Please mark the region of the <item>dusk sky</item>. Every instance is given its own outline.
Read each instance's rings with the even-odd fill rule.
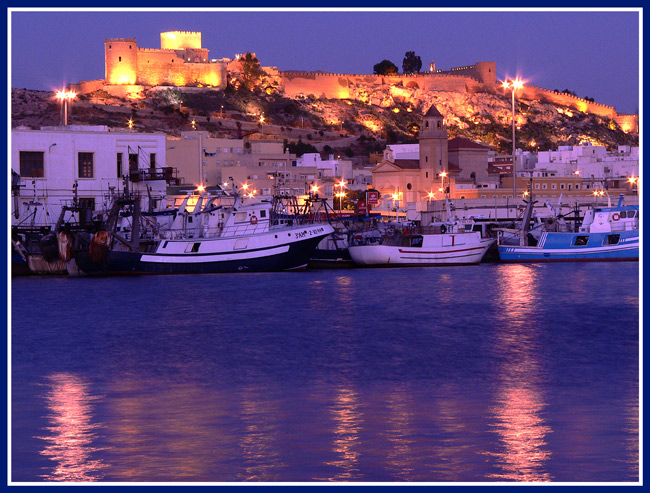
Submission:
[[[255,52],[263,66],[275,66],[282,70],[319,70],[337,73],[372,73],[374,64],[386,58],[401,68],[405,51],[413,51],[421,57],[425,71],[434,60],[437,68],[445,70],[482,61],[496,61],[497,79],[518,74],[532,84],[552,90],[571,90],[581,97],[593,97],[597,102],[614,106],[619,113],[634,113],[639,109],[639,13],[631,11],[601,12],[346,12],[187,12],[49,12],[28,11],[11,13],[11,87],[44,90],[53,90],[67,83],[104,78],[104,38],[135,37],[140,48],[160,48],[160,32],[173,30],[202,32],[202,47],[209,49],[211,58],[234,57],[236,53]]]

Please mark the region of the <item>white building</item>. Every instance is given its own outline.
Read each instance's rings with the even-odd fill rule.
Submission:
[[[580,177],[584,179],[604,180],[608,181],[627,178],[633,176],[639,176],[639,147],[619,146],[616,152],[608,152],[604,146],[595,146],[587,144],[580,146],[561,146],[555,151],[545,151],[539,152],[536,167],[555,171],[558,176],[572,176],[577,170]]]
[[[383,159],[388,161],[395,162],[395,160],[412,159],[420,159],[419,148],[419,144],[391,144],[386,147],[383,154],[384,154]]]
[[[306,153],[296,159],[296,166],[315,166],[319,171],[322,178],[336,178],[347,179],[352,178],[352,161],[348,160],[335,159],[331,155],[328,160],[322,160],[322,159],[319,153]]]
[[[20,127],[12,129],[11,158],[11,170],[19,176],[19,186],[14,191],[12,223],[16,224],[34,221],[34,225],[51,225],[56,223],[62,207],[73,199],[74,188],[81,205],[98,212],[108,207],[110,194],[123,191],[126,183],[130,191],[139,192],[142,196],[144,210],[149,207],[149,195],[153,200],[151,205],[155,208],[165,208],[164,199],[167,183],[174,179],[173,169],[165,167],[166,148],[164,133],[141,133],[125,131],[114,131],[105,126],[71,126],[46,127],[36,130]]]

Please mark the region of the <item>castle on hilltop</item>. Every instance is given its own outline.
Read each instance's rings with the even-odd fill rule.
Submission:
[[[115,96],[135,98],[142,97],[144,90],[154,86],[203,87],[221,90],[226,89],[229,73],[240,70],[239,55],[234,61],[228,58],[210,59],[209,50],[202,47],[201,32],[169,31],[160,34],[161,48],[139,48],[135,38],[111,38],[105,40],[105,78],[71,85],[71,89],[79,93],[89,93],[102,89]],[[340,74],[321,72],[280,71],[275,67],[263,67],[267,74],[276,81],[279,89],[288,97],[311,95],[333,99],[356,99],[373,104],[364,88],[370,85],[430,91],[477,92],[497,93],[496,62],[478,62],[470,66],[455,67],[447,71],[437,70],[432,61],[429,71],[410,75]],[[573,96],[533,86],[526,85],[519,94],[520,99],[539,100],[612,119],[625,131],[638,132],[638,115],[619,115],[612,106],[605,105]]]
[[[112,94],[123,97],[141,92],[147,86],[169,85],[178,86],[200,86],[224,89],[227,83],[226,74],[226,61],[209,58],[209,50],[202,47],[201,32],[168,31],[160,34],[161,49],[139,48],[135,38],[107,38],[104,43],[105,57],[105,79],[85,82],[72,86],[82,93],[92,92],[98,89],[103,89]]]

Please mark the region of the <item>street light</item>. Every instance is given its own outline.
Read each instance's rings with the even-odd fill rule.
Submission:
[[[64,125],[67,126],[68,124],[68,104],[76,97],[76,93],[69,91],[58,91],[56,94],[56,98],[60,100],[62,104],[62,108],[64,115],[63,119],[64,121]]]
[[[441,172],[442,182],[442,190],[441,190],[445,195],[445,197],[448,197],[445,186],[444,185],[444,179],[447,175],[448,174],[444,171]]]
[[[518,79],[507,80],[502,82],[502,86],[504,90],[511,88],[512,96],[512,146],[513,190],[513,196],[517,197],[516,188],[516,149],[515,130],[516,126],[515,119],[515,91],[522,88],[524,86],[524,82],[517,78]]]
[[[630,176],[632,177],[628,178],[628,183],[630,183],[631,187],[632,194],[634,194],[635,190],[635,186],[637,186],[639,178],[640,177]],[[638,186],[636,190],[638,191]]]
[[[398,191],[392,195],[392,198],[394,202],[396,213],[396,222],[399,223],[399,202],[400,192]]]
[[[128,121],[128,125],[130,131],[133,128],[134,124],[134,123],[132,119],[129,119]]]
[[[336,182],[335,187],[340,187],[339,191],[340,192],[335,195],[336,197],[340,197],[340,211],[342,208],[342,197],[346,196],[345,195],[343,191],[343,187],[344,187],[346,183],[343,178],[337,184]]]

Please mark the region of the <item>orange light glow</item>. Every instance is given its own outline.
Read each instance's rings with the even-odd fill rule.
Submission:
[[[72,91],[58,91],[56,94],[56,98],[63,101],[64,100],[71,100],[75,98],[76,97],[76,93]]]
[[[248,190],[249,186],[247,183],[244,183],[242,186],[242,187],[244,190]]]

